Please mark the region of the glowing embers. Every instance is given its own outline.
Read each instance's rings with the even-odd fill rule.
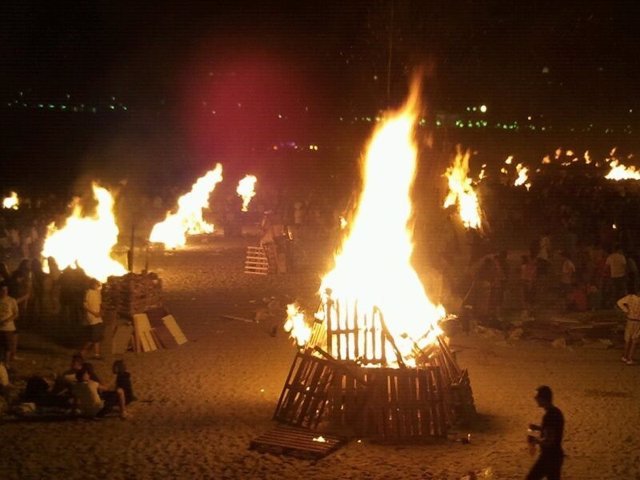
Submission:
[[[481,216],[478,198],[476,193],[473,188],[471,179],[468,175],[469,169],[469,165],[470,151],[463,152],[458,148],[452,165],[446,170],[445,175],[448,181],[449,192],[444,202],[444,209],[456,204],[461,220],[466,228],[481,229]]]
[[[93,196],[98,203],[92,213],[87,214],[81,205],[79,197],[73,200],[73,212],[65,221],[64,225],[59,229],[53,222],[49,225],[42,252],[44,258],[54,257],[60,269],[81,267],[86,274],[103,282],[110,276],[118,276],[123,275],[127,272],[124,266],[111,257],[112,248],[117,244],[119,230],[113,212],[114,199],[108,190],[92,183]]]
[[[162,243],[168,248],[175,248],[185,246],[187,236],[214,232],[214,225],[207,223],[203,218],[203,209],[209,208],[209,196],[218,183],[222,181],[222,166],[218,163],[213,170],[209,171],[195,182],[190,191],[178,199],[178,207],[175,213],[167,212],[165,220],[154,225],[149,238],[150,242]]]

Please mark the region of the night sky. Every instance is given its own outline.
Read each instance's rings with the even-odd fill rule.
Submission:
[[[636,2],[584,1],[569,2],[545,1],[520,2],[488,0],[450,1],[374,0],[370,1],[238,2],[9,1],[0,6],[1,117],[7,140],[0,149],[2,162],[30,162],[45,183],[63,165],[78,166],[66,174],[69,179],[93,166],[110,165],[115,172],[138,165],[141,173],[149,172],[149,165],[164,164],[163,173],[170,181],[187,166],[184,182],[211,166],[212,159],[238,160],[246,151],[289,141],[326,143],[344,130],[337,119],[376,114],[378,110],[397,105],[405,97],[412,72],[420,66],[424,75],[424,102],[427,112],[460,114],[470,105],[486,104],[492,117],[504,122],[534,116],[557,125],[594,122],[604,129],[608,123],[640,125],[639,9]],[[22,171],[9,169],[8,183],[24,178]],[[352,144],[362,145],[364,130],[351,135]],[[252,165],[238,164],[239,171]]]
[[[637,2],[582,1],[572,2],[535,1],[531,2],[486,1],[438,2],[389,0],[338,2],[106,2],[8,2],[2,6],[2,84],[5,95],[30,88],[44,95],[70,91],[80,96],[119,95],[134,103],[152,103],[161,99],[183,100],[185,85],[200,79],[184,77],[212,74],[212,81],[232,72],[239,76],[253,61],[273,64],[274,75],[296,75],[312,88],[300,94],[312,100],[314,88],[328,95],[335,106],[380,107],[386,103],[389,39],[393,42],[391,62],[391,87],[397,98],[406,91],[407,73],[420,64],[427,68],[427,94],[437,107],[454,108],[479,99],[508,110],[535,106],[545,110],[582,104],[588,109],[627,107],[639,102],[639,19]]]

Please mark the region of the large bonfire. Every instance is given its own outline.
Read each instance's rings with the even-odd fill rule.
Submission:
[[[417,274],[411,264],[413,247],[412,224],[413,209],[410,194],[416,172],[417,150],[414,139],[419,91],[416,85],[405,107],[389,116],[378,128],[368,146],[362,164],[363,186],[354,216],[350,222],[341,249],[335,256],[335,267],[322,278],[320,291],[325,303],[340,304],[337,314],[319,320],[329,322],[328,330],[355,329],[362,333],[339,345],[327,345],[333,356],[344,359],[357,351],[360,358],[347,358],[353,360],[370,360],[385,357],[391,366],[398,364],[392,360],[399,354],[403,363],[408,366],[415,364],[414,353],[430,344],[435,344],[440,333],[438,322],[445,314],[443,307],[434,305],[427,296]],[[291,330],[299,345],[304,345],[309,336],[309,329],[302,320],[298,308],[290,307],[286,329]],[[366,337],[380,336],[380,329],[386,329],[392,340],[384,345],[373,345]],[[376,320],[373,312],[379,312],[385,318]]]
[[[48,226],[48,230],[41,255],[46,258],[54,257],[60,269],[81,267],[86,274],[103,282],[110,276],[120,276],[126,273],[125,267],[111,257],[112,248],[117,244],[119,231],[113,212],[114,199],[108,190],[93,183],[92,188],[97,205],[93,213],[87,215],[84,211],[79,198],[74,199],[72,213],[66,220],[63,226],[59,228],[53,222]]]

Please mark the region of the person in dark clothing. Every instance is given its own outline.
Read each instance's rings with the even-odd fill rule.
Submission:
[[[116,376],[116,380],[115,384],[116,390],[121,388],[124,393],[126,405],[136,400],[133,390],[130,371],[129,373],[123,360],[115,360],[112,366],[112,371]]]
[[[535,432],[540,432],[539,438],[533,435],[528,435],[528,440],[530,444],[539,445],[540,449],[540,455],[527,476],[526,480],[537,480],[545,478],[549,480],[559,480],[564,456],[562,445],[564,426],[564,418],[560,409],[553,405],[552,393],[551,388],[545,385],[537,388],[535,399],[538,405],[545,410],[541,425],[530,424],[529,429]]]

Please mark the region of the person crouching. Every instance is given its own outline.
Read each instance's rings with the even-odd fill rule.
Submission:
[[[102,417],[112,410],[115,406],[119,406],[120,417],[124,419],[128,417],[125,405],[125,398],[124,391],[120,388],[113,390],[109,390],[97,382],[91,379],[90,371],[84,367],[76,373],[76,382],[72,387],[72,392],[75,403],[75,407],[81,416],[90,417]]]

